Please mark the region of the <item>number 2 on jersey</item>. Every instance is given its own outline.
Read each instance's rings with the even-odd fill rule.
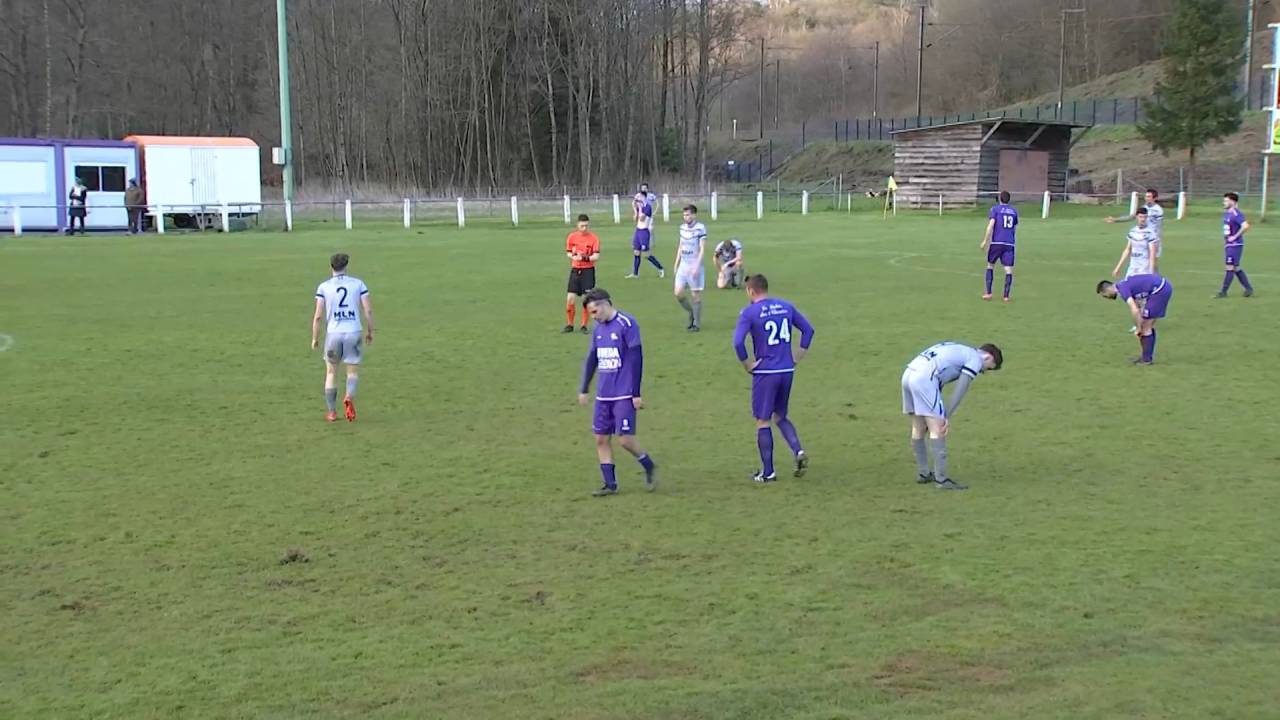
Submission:
[[[788,319],[784,318],[779,322],[772,320],[766,321],[764,327],[768,335],[767,342],[768,346],[774,346],[784,342],[789,344],[791,341],[791,336],[790,325]]]
[[[348,291],[346,287],[339,286],[335,292],[341,294],[338,305],[339,308],[346,308],[347,306],[346,299],[347,301]]]

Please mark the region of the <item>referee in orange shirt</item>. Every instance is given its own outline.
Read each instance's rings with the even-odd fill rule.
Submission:
[[[587,214],[579,214],[577,218],[577,229],[569,234],[566,241],[566,253],[571,262],[571,268],[568,279],[566,306],[566,324],[562,332],[573,333],[576,309],[583,295],[595,288],[595,265],[600,253],[600,242],[598,236],[590,231],[590,222]],[[589,315],[584,307],[582,320],[581,333],[588,333]]]

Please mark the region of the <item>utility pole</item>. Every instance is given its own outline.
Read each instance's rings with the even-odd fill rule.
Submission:
[[[286,0],[277,0],[277,19],[279,82],[279,104],[282,158],[282,180],[283,198],[285,202],[292,202],[294,184],[291,130],[290,84],[289,75],[287,25],[286,12]]]
[[[780,58],[776,58],[774,62],[775,66],[775,94],[774,117],[774,129],[779,129],[780,101]]]
[[[925,16],[927,0],[920,0],[919,11],[918,51],[917,68],[916,101],[916,124],[918,127],[922,113],[922,95],[923,61],[925,25]]]
[[[880,42],[876,41],[874,44],[873,83],[873,119],[878,117],[878,90],[879,68]]]
[[[1252,83],[1252,58],[1255,11],[1255,0],[1249,0],[1247,8],[1246,21],[1246,34],[1244,48],[1244,90],[1246,102],[1245,106],[1248,110],[1251,105]]]
[[[765,38],[761,37],[759,40],[760,47],[759,68],[758,107],[759,129],[759,139],[763,140],[764,116],[763,103],[765,79]]]
[[[1060,15],[1060,46],[1058,76],[1058,93],[1055,114],[1055,120],[1061,120],[1064,101],[1065,59],[1065,51],[1066,29],[1065,25],[1067,13],[1083,13],[1085,9],[1062,9]]]

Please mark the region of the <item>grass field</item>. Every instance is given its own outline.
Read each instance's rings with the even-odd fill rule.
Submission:
[[[1123,307],[1093,294],[1118,257],[1124,230],[1099,222],[1100,209],[1065,209],[1050,220],[1024,219],[1012,305],[981,303],[980,214],[899,216],[825,214],[710,224],[712,238],[742,237],[749,270],[767,272],[776,294],[796,302],[817,327],[817,339],[797,378],[791,414],[814,461],[808,477],[758,488],[748,382],[729,346],[741,292],[709,292],[701,335],[688,335],[666,279],[621,280],[629,268],[629,230],[605,225],[600,282],[642,324],[647,372],[639,435],[663,471],[659,493],[641,492],[639,466],[620,460],[621,496],[589,498],[599,481],[586,410],[574,402],[585,337],[561,335],[565,266],[561,225],[337,229],[199,237],[1,239],[0,330],[15,342],[0,358],[5,415],[0,434],[0,612],[0,716],[7,718],[343,717],[408,718],[1264,718],[1280,714],[1280,598],[1275,369],[1280,262],[1272,226],[1254,229],[1245,259],[1259,296],[1210,301],[1222,277],[1218,214],[1208,207],[1168,226],[1164,266],[1176,289],[1153,368],[1130,367],[1136,348]],[[952,431],[951,470],[972,490],[953,494],[915,485],[898,380],[912,354],[940,339],[1000,344],[1006,367],[976,380]],[[380,332],[365,357],[358,423],[324,424],[320,358],[307,347],[313,292],[335,250],[346,250],[374,296]],[[656,247],[669,263],[673,229],[663,226]],[[291,548],[308,561],[281,562]]]

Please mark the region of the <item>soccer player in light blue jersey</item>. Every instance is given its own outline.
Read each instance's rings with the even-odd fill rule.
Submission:
[[[1156,249],[1155,256],[1160,258],[1163,247],[1163,231],[1164,209],[1159,200],[1159,191],[1154,188],[1148,188],[1145,193],[1145,203],[1142,207],[1146,210],[1147,218],[1147,225],[1160,242]],[[1109,223],[1113,223],[1118,221],[1137,220],[1137,211],[1131,215],[1127,215],[1120,218],[1109,216],[1105,219]]]
[[[1001,369],[1003,360],[1002,352],[996,345],[988,343],[976,348],[952,342],[942,342],[927,348],[910,361],[902,374],[903,412],[911,419],[911,445],[918,468],[918,484],[933,483],[938,489],[963,490],[968,488],[950,477],[947,466],[948,454],[946,441],[952,419],[973,380],[982,372]],[[949,403],[943,401],[943,387],[952,382],[956,383]],[[929,462],[929,449],[933,457],[932,471]],[[925,439],[927,431],[928,447]]]
[[[354,401],[359,377],[359,368],[362,358],[362,328],[364,332],[363,340],[370,345],[373,341],[374,327],[373,313],[368,289],[364,282],[345,273],[350,260],[347,254],[337,253],[330,258],[332,277],[318,286],[315,295],[315,309],[312,322],[311,349],[319,347],[319,330],[322,323],[328,318],[324,347],[325,372],[324,393],[328,412],[326,418],[328,422],[336,422],[336,370],[339,363],[345,365],[347,378],[344,401],[345,417],[350,422],[354,422],[356,414]],[[363,310],[365,325],[363,329],[357,305]]]
[[[697,220],[697,206],[687,205],[683,210],[674,265],[674,293],[678,303],[688,312],[689,322],[687,329],[691,332],[700,332],[702,306],[702,293],[705,287],[705,271],[703,265],[707,232],[705,225]]]

